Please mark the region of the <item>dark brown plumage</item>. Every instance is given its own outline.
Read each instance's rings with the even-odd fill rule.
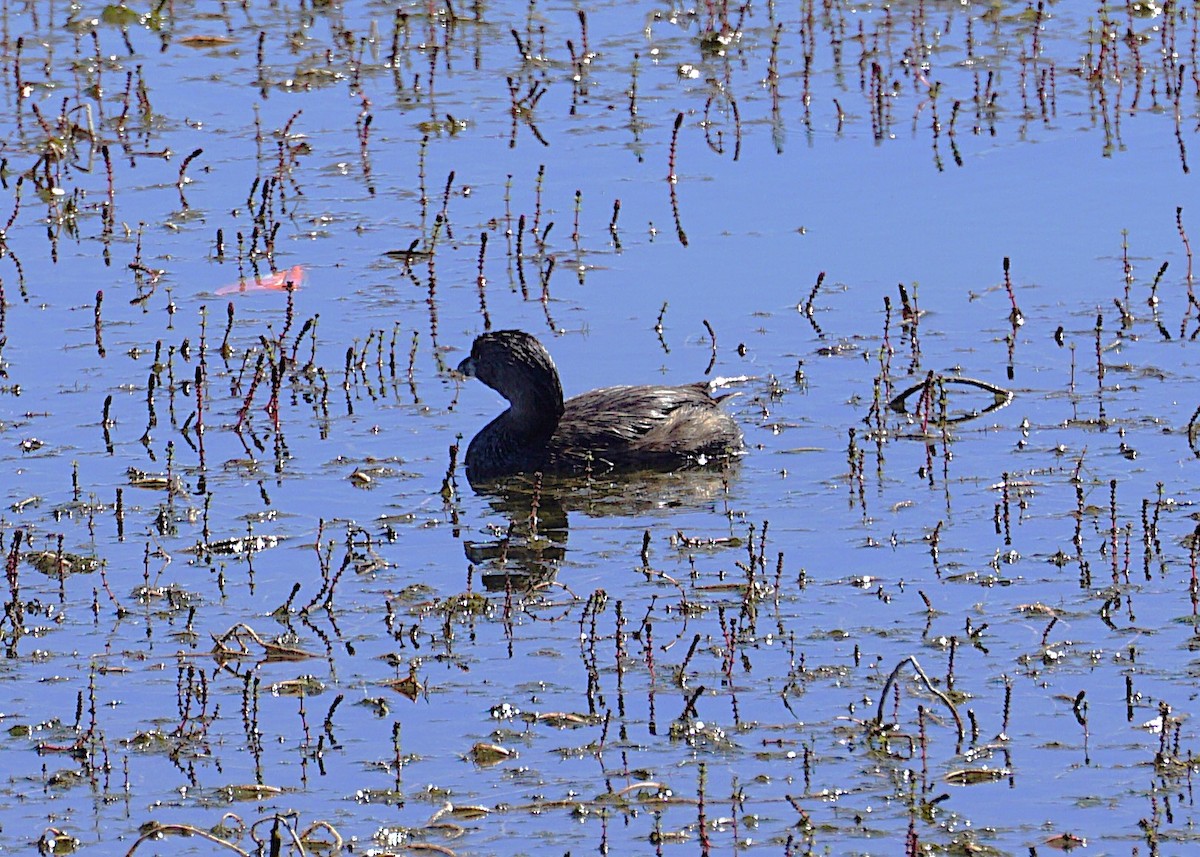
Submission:
[[[564,401],[558,373],[548,352],[535,337],[516,329],[485,333],[474,340],[470,356],[458,365],[460,374],[477,378],[509,400],[510,407],[474,436],[466,452],[467,475],[472,484],[516,473],[578,473],[587,470],[668,470],[734,454],[742,447],[742,434],[735,421],[721,410],[705,382],[681,386],[619,386],[596,389]]]

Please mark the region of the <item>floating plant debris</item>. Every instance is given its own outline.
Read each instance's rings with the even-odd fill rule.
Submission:
[[[180,549],[185,552],[195,554],[210,554],[216,556],[233,556],[245,554],[252,554],[278,547],[287,537],[275,535],[256,536],[232,537],[212,541]]]
[[[478,742],[470,750],[470,758],[475,764],[485,767],[497,764],[517,757],[517,753],[510,749],[494,744]]]
[[[288,269],[264,276],[258,276],[241,280],[236,283],[220,287],[214,292],[218,296],[225,296],[252,292],[271,291],[291,291],[302,287],[306,274],[305,267],[301,265],[295,265]]]
[[[1013,398],[1012,392],[987,382],[971,378],[938,376],[906,388],[889,402],[889,408],[899,413],[915,416],[927,412],[929,421],[935,425],[960,423],[975,419],[991,413],[1010,404]],[[991,401],[976,407],[961,407],[953,409],[940,405],[941,398],[947,394],[943,390],[948,387],[964,387],[982,390],[991,396]],[[911,412],[907,410],[907,401],[920,392],[920,398]]]
[[[278,696],[317,696],[324,692],[326,688],[325,684],[314,676],[306,675],[294,679],[278,682],[272,685],[270,689],[272,694]]]
[[[424,689],[421,684],[413,673],[408,676],[400,679],[382,682],[382,685],[390,689],[411,700],[415,701]]]
[[[235,40],[224,36],[214,35],[189,35],[176,40],[178,44],[196,48],[218,47],[235,44]]]
[[[1004,769],[977,768],[954,770],[947,773],[944,778],[949,783],[956,785],[975,785],[1000,781],[1012,776],[1012,772]]]
[[[100,566],[98,557],[46,550],[34,550],[25,553],[24,558],[27,563],[40,572],[45,575],[53,577],[61,575],[88,574],[95,572]]]

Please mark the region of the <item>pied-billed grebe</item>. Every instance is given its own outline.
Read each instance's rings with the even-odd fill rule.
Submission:
[[[485,333],[474,340],[470,356],[458,365],[460,374],[477,378],[509,400],[510,407],[481,430],[471,441],[466,454],[467,476],[472,483],[521,472],[578,473],[587,470],[665,470],[734,454],[742,447],[742,434],[735,421],[721,410],[706,381],[680,386],[619,386],[597,389],[564,401],[558,373],[549,353],[535,337],[517,329]]]

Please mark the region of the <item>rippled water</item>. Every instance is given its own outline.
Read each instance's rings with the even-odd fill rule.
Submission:
[[[0,154],[0,548],[6,558],[0,847],[173,854],[325,848],[392,854],[425,846],[459,854],[564,852],[1031,853],[1089,844],[1099,853],[1180,853],[1193,838],[1197,408],[1194,276],[1199,19],[1196,5],[670,5],[167,3],[120,6],[1,3]],[[487,327],[530,329],[554,354],[568,395],[606,384],[726,378],[748,452],[730,469],[471,489],[451,452],[504,406],[493,392],[447,372]]]

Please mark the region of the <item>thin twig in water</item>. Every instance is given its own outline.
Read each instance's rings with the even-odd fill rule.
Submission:
[[[883,727],[883,710],[891,687],[895,681],[901,669],[907,664],[911,664],[917,674],[931,693],[944,703],[954,717],[960,742],[966,736],[961,718],[953,704],[946,694],[936,688],[917,661],[914,656],[907,656],[898,663],[886,680],[880,694],[874,726],[877,730]]]

